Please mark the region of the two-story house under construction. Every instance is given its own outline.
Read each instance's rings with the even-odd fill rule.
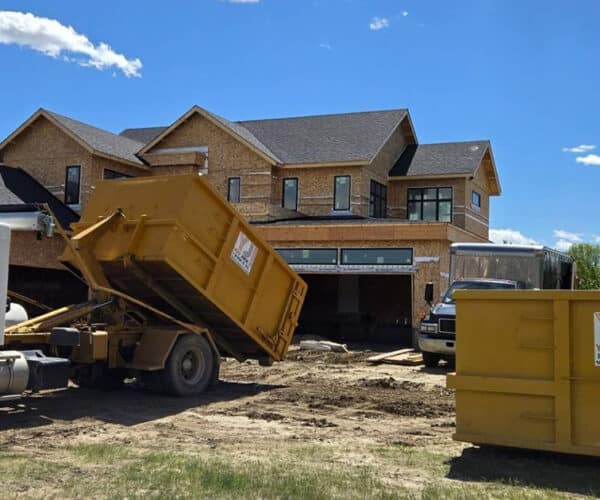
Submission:
[[[302,276],[310,286],[301,321],[302,331],[342,338],[362,337],[390,340],[407,339],[424,307],[423,292],[426,282],[433,281],[440,292],[447,285],[448,247],[451,242],[484,242],[488,240],[489,198],[500,194],[500,186],[490,143],[486,140],[437,144],[419,144],[407,109],[234,122],[195,106],[169,126],[127,129],[118,135],[45,110],[39,110],[0,144],[0,161],[8,166],[22,168],[75,211],[81,210],[98,180],[195,172],[204,176],[232,203],[258,227],[261,233]],[[48,251],[48,265],[57,256]]]

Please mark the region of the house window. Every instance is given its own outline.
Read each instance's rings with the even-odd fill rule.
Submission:
[[[80,203],[81,167],[79,166],[66,166],[65,185],[65,203],[71,205],[77,205]]]
[[[229,202],[234,203],[239,203],[241,198],[241,181],[240,177],[232,177],[228,179],[228,193],[227,198]]]
[[[408,219],[412,221],[431,221],[452,222],[452,188],[448,187],[442,188],[408,188]]]
[[[413,261],[413,250],[410,248],[343,248],[341,251],[341,263],[347,265],[412,265]]]
[[[282,194],[282,206],[287,209],[293,210],[297,210],[298,200],[298,178],[283,178]]]
[[[133,176],[125,174],[109,169],[104,169],[103,176],[104,179],[115,179],[126,178],[130,178]]]
[[[319,248],[315,249],[301,248],[278,248],[277,251],[284,260],[289,264],[310,264],[333,265],[337,264],[338,252],[336,248]]]
[[[351,181],[351,176],[346,175],[344,176],[335,176],[334,181],[334,210],[350,210]]]
[[[375,218],[386,218],[387,196],[387,188],[386,186],[375,181],[371,180],[370,185],[370,195],[369,216]]]
[[[475,191],[472,191],[472,200],[471,204],[473,209],[478,210],[480,210],[481,206],[481,197],[479,193]]]

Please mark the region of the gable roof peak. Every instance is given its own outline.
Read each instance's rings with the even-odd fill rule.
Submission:
[[[40,108],[0,144],[0,149],[2,149],[29,126],[40,117],[44,117],[72,138],[90,153],[122,161],[144,168],[145,164],[138,158],[136,154],[143,144],[128,138],[113,133],[49,110]]]

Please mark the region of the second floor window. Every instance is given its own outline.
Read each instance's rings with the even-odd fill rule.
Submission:
[[[472,207],[476,210],[480,210],[481,208],[481,197],[479,193],[475,191],[472,191],[472,201],[471,203]]]
[[[297,210],[298,198],[298,178],[283,178],[282,195],[282,206],[287,209],[293,210]]]
[[[407,206],[408,219],[412,221],[429,221],[452,222],[452,188],[445,187],[443,188],[408,188],[408,208]]]
[[[375,218],[386,218],[387,196],[387,187],[384,185],[375,181],[371,180],[370,185],[370,193],[369,216]]]
[[[228,179],[228,193],[227,198],[230,203],[239,203],[241,198],[241,179],[238,177],[232,177]]]
[[[350,210],[351,184],[351,176],[335,176],[334,181],[334,210]]]
[[[77,165],[78,166],[70,166],[66,167],[65,182],[65,203],[69,205],[78,205],[80,202],[81,171],[81,167]]]

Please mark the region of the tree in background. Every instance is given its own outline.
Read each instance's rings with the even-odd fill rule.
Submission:
[[[596,245],[583,243],[572,245],[568,252],[575,260],[577,268],[576,270],[578,282],[578,288],[586,290],[595,289],[600,289],[600,245]]]

